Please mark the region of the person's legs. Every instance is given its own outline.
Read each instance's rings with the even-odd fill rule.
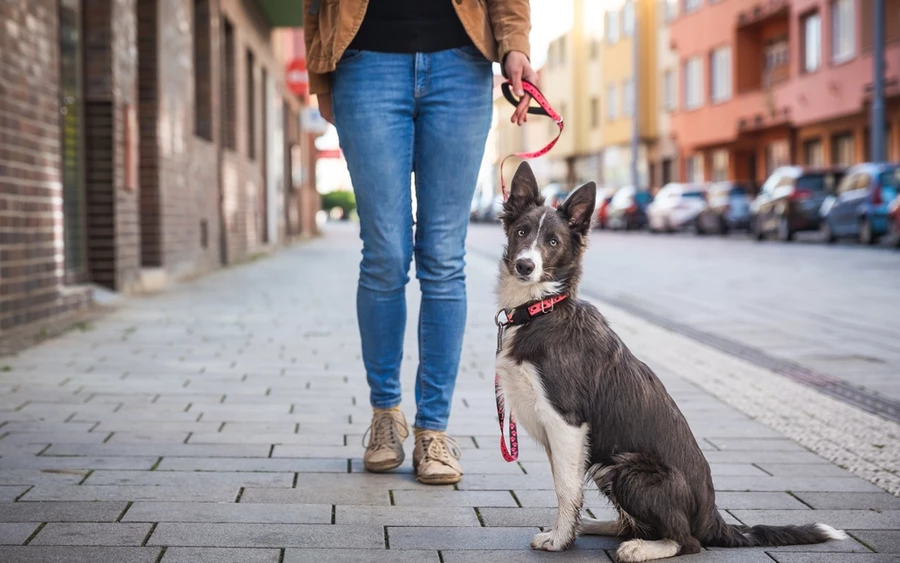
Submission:
[[[417,56],[416,77],[417,112],[415,124],[415,179],[417,199],[417,220],[415,240],[416,270],[422,293],[419,329],[420,362],[416,382],[417,412],[415,426],[421,429],[442,431],[446,429],[460,357],[466,320],[465,243],[470,210],[492,116],[492,65],[471,47]]]
[[[334,74],[332,91],[335,123],[350,173],[357,204],[363,248],[357,296],[357,310],[363,358],[370,390],[370,402],[375,409],[394,409],[401,404],[400,372],[407,312],[405,294],[413,248],[410,179],[413,161],[414,127],[413,122],[414,102],[412,76],[414,56],[352,51],[346,54]],[[372,428],[371,447],[382,449],[374,460],[367,458],[367,467],[373,470],[389,470],[401,464],[403,459],[402,440],[408,433],[401,412],[396,411],[377,413]]]

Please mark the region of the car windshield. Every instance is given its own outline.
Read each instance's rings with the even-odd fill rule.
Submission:
[[[796,185],[798,189],[803,189],[815,192],[832,192],[843,177],[844,173],[832,173],[821,173],[807,174],[800,177],[796,180]]]
[[[891,201],[896,198],[900,189],[900,168],[881,173],[879,177],[879,183],[882,188],[882,197],[884,201]]]
[[[689,191],[691,192],[686,192],[682,194],[682,197],[687,198],[697,198],[701,199],[704,198],[704,193],[700,191]]]

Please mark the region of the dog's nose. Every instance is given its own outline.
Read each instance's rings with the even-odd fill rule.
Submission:
[[[535,267],[534,262],[530,259],[518,259],[515,266],[517,274],[524,276],[530,275],[534,271]]]

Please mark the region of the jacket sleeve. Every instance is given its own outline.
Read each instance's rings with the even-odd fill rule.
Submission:
[[[314,0],[303,0],[304,18],[303,16],[304,36],[304,40],[307,53],[309,53],[313,37],[318,33],[318,13],[311,13],[311,8],[313,4],[319,4]],[[310,94],[318,95],[321,94],[327,94],[331,92],[331,73],[321,74],[308,70]]]
[[[501,68],[507,54],[511,51],[520,51],[530,58],[530,43],[529,36],[531,29],[530,6],[529,0],[488,0],[488,7],[495,40],[497,41]]]

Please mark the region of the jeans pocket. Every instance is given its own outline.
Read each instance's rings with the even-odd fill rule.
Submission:
[[[357,49],[346,49],[342,54],[340,60],[339,58],[338,64],[347,63],[361,58],[365,51]]]
[[[482,63],[490,63],[490,61],[482,54],[478,48],[473,45],[468,45],[461,47],[452,49],[452,52],[457,56],[467,61]]]

